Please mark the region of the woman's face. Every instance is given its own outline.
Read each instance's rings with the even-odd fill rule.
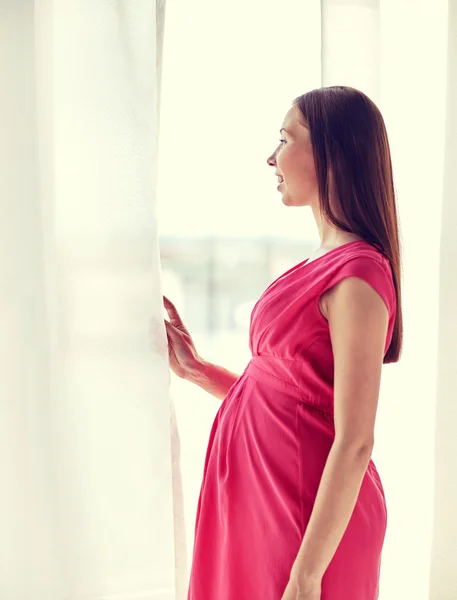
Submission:
[[[310,139],[310,133],[308,128],[299,122],[299,109],[293,105],[286,115],[281,128],[281,141],[273,154],[268,157],[267,162],[270,166],[275,167],[275,174],[284,180],[279,189],[282,195],[282,202],[288,206],[318,206],[319,201],[318,194],[318,188],[313,155]]]

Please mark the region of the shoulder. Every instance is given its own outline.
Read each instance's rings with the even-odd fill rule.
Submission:
[[[371,302],[375,301],[374,292],[382,299],[387,308],[390,319],[394,316],[396,308],[396,296],[391,266],[389,260],[379,251],[368,243],[364,243],[350,248],[339,254],[329,267],[321,295],[321,313],[327,318],[329,300],[338,294],[341,302],[352,303],[357,302],[363,311]]]

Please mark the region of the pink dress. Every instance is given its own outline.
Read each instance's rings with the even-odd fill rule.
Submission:
[[[343,245],[308,263],[304,260],[275,280],[260,297],[251,314],[249,343],[252,357],[244,371],[229,390],[217,413],[210,434],[196,519],[194,548],[188,600],[280,600],[307,527],[324,467],[334,438],[333,403],[333,358],[328,324],[318,308],[319,295],[346,277],[355,276],[368,282],[380,295],[388,308],[390,317],[385,349],[390,345],[396,310],[395,292],[389,262],[373,247],[362,240]],[[386,504],[382,484],[374,463],[370,460],[350,522],[322,581],[322,600],[377,600],[381,555],[387,524]]]

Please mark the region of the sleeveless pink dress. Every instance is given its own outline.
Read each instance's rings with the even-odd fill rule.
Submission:
[[[276,279],[263,293],[252,311],[249,340],[252,358],[242,374],[230,388],[216,415],[210,435],[197,511],[193,557],[188,596],[188,600],[280,600],[307,527],[322,474],[335,434],[333,416],[333,358],[328,324],[318,308],[320,294],[346,277],[356,276],[367,282],[380,294],[388,309],[390,317],[385,349],[390,345],[396,310],[395,291],[389,262],[374,247],[361,240],[341,246],[310,262],[301,262]],[[370,460],[350,522],[322,581],[322,600],[376,600],[378,595],[381,555],[387,524],[386,504],[382,484],[374,463]]]

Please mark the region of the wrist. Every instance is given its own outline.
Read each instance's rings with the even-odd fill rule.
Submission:
[[[322,580],[323,576],[323,572],[315,568],[310,568],[305,565],[298,560],[296,560],[291,571],[291,579],[300,582],[318,583]]]
[[[183,378],[187,379],[190,382],[198,385],[202,383],[207,378],[206,374],[208,371],[210,364],[206,361],[200,357],[196,358],[191,367],[189,367],[185,374]]]

